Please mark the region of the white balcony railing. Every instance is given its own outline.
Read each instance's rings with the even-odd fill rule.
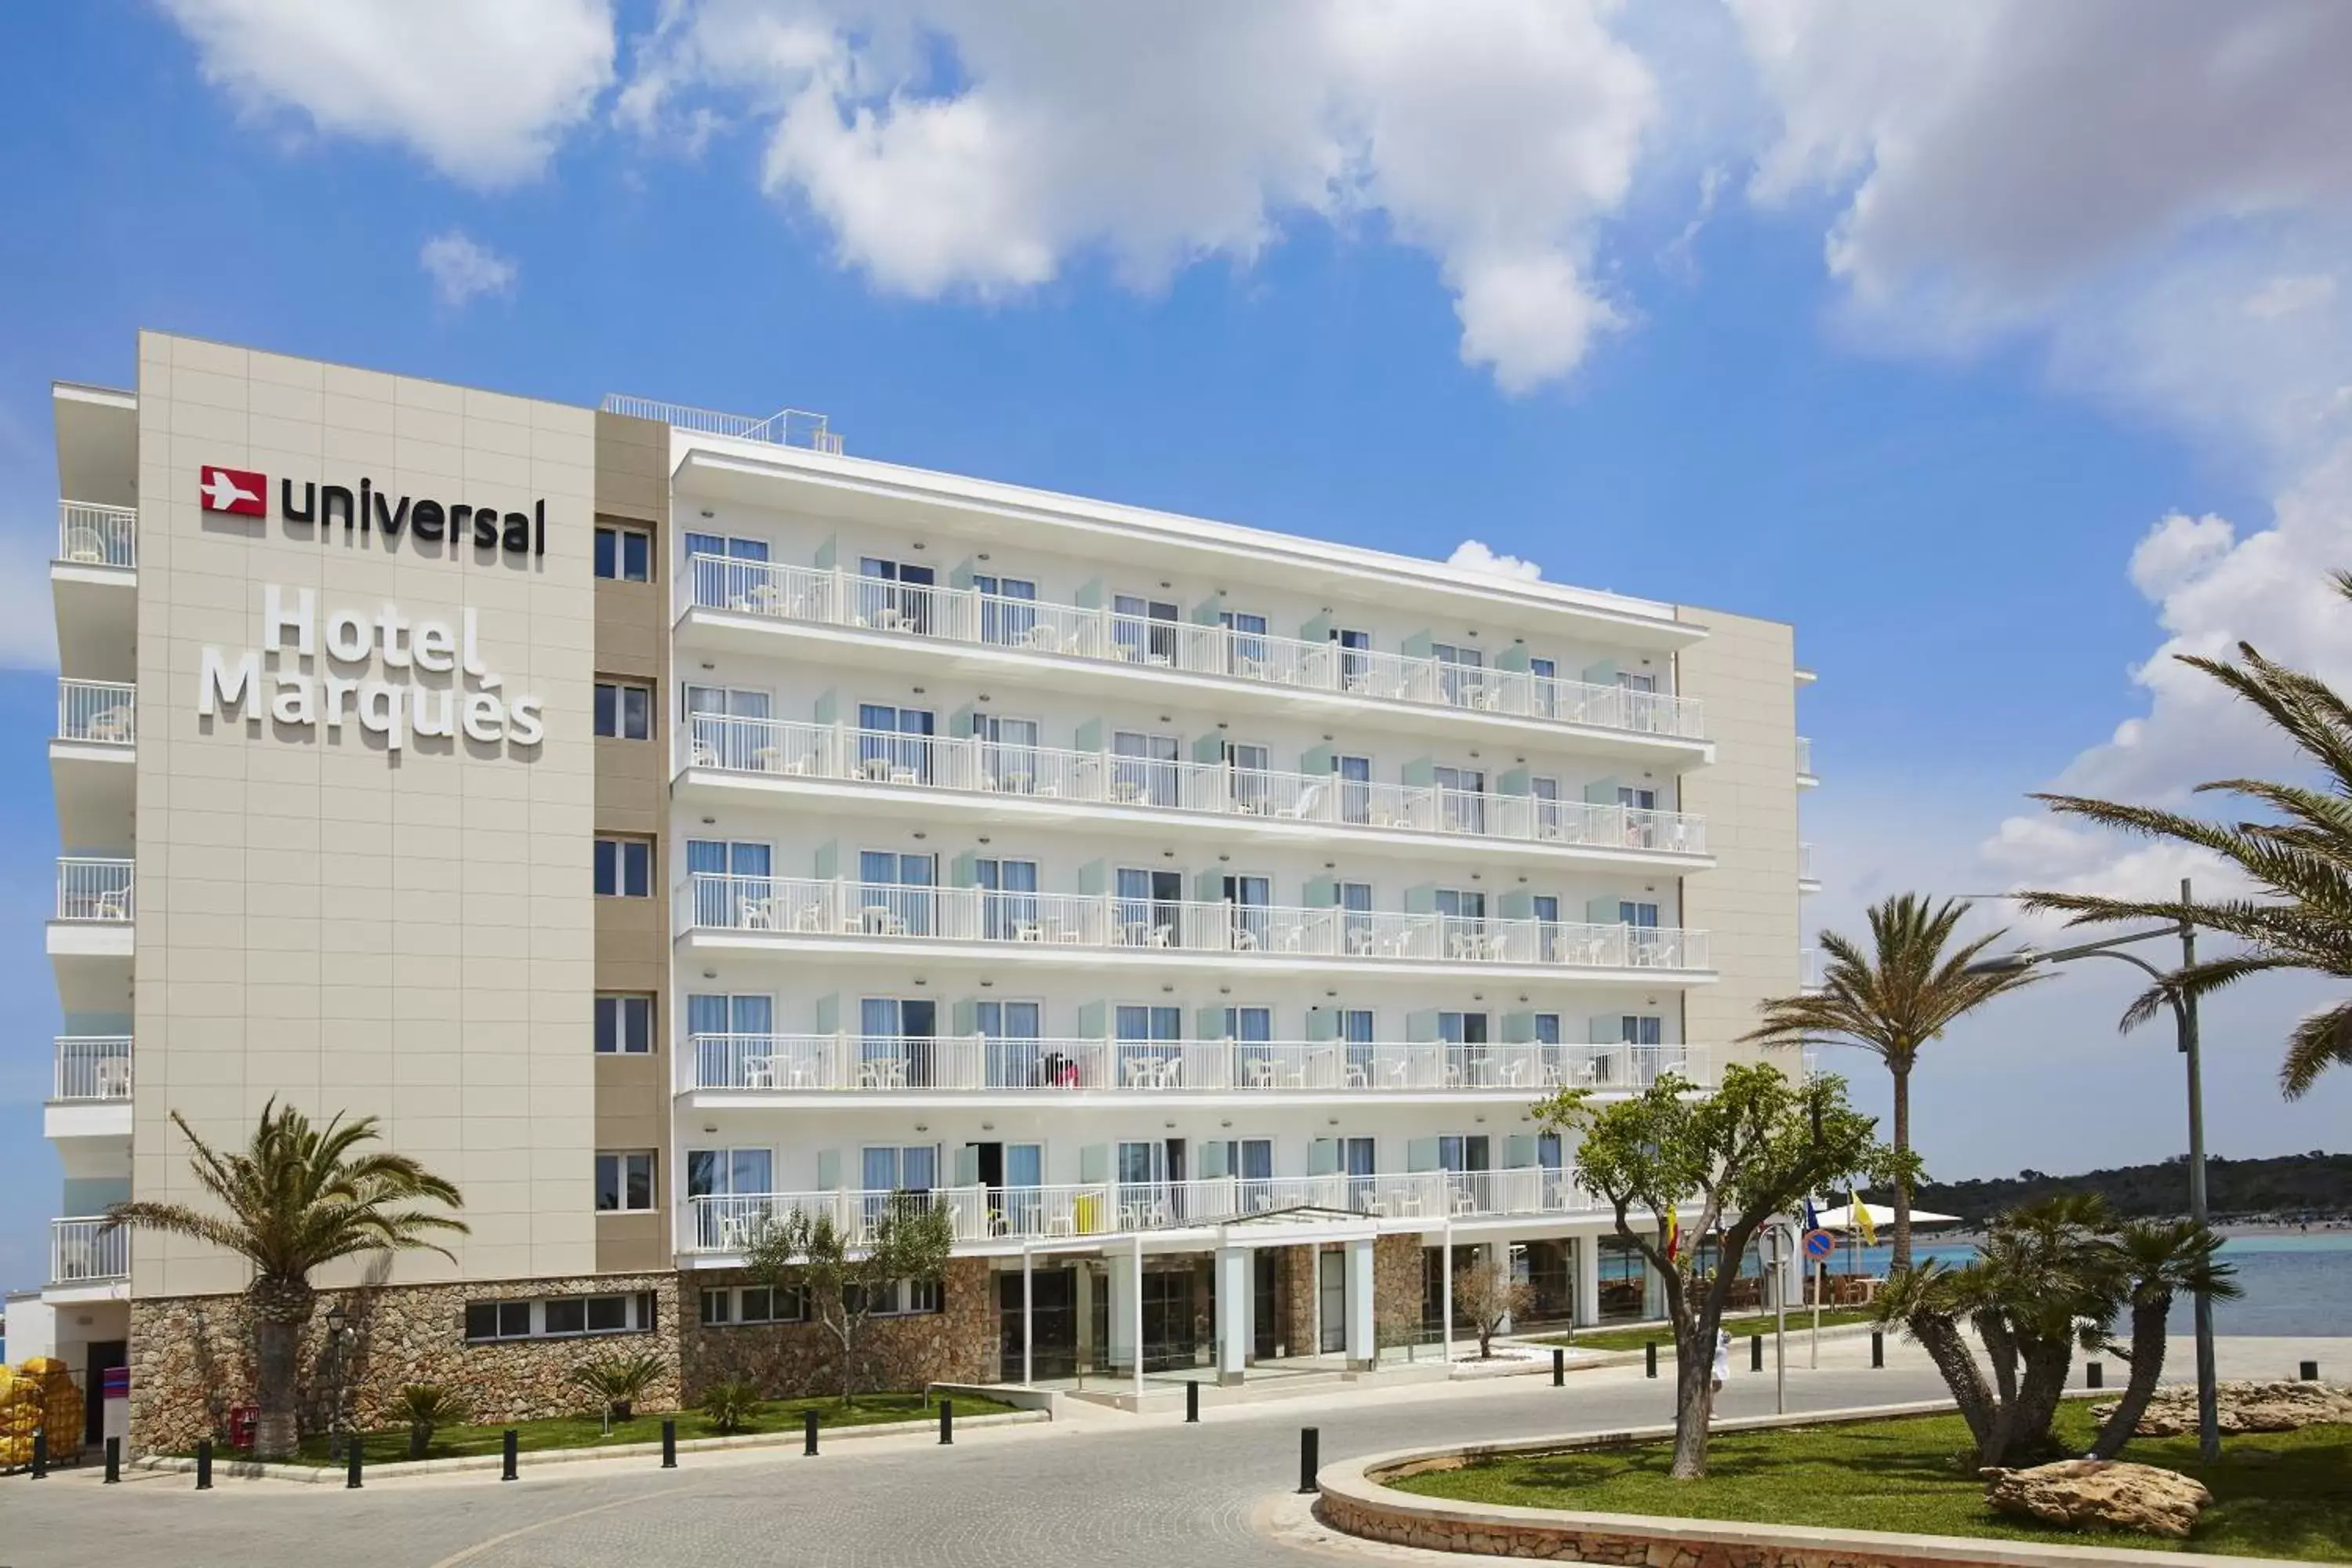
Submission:
[[[950,943],[1003,943],[1009,947],[1164,951],[1231,954],[1253,960],[1308,957],[1367,963],[1418,963],[1683,971],[1707,967],[1707,933],[1670,928],[1461,917],[1433,913],[1248,905],[1224,902],[869,883],[843,879],[695,874],[688,879],[677,900],[678,931],[727,931]]]
[[[131,1094],[131,1038],[128,1037],[59,1037],[55,1039],[55,1068],[52,1100],[59,1101],[126,1101]]]
[[[1713,1085],[1714,1055],[1706,1047],[1508,1043],[1181,1040],[995,1038],[981,1036],[879,1037],[837,1033],[798,1035],[705,1034],[691,1036],[679,1061],[681,1090],[799,1093],[1042,1094],[1097,1091],[1418,1094],[1483,1090],[1537,1093],[1561,1086],[1637,1092],[1671,1068],[1702,1088]]]
[[[70,1285],[110,1281],[128,1277],[129,1233],[124,1227],[109,1228],[103,1216],[52,1219],[50,1279],[52,1285]]]
[[[70,564],[130,568],[136,566],[137,513],[131,509],[63,500],[59,502],[59,535],[58,561]]]
[[[1670,694],[1367,650],[1201,624],[861,576],[839,570],[698,554],[688,559],[692,605],[774,618],[1002,647],[1046,658],[1107,662],[1416,705],[1466,710],[1509,717],[1694,740],[1704,737],[1701,703]]]
[[[1110,1236],[1209,1226],[1305,1206],[1384,1218],[1450,1219],[1591,1212],[1601,1205],[1568,1172],[1544,1166],[1504,1170],[1287,1177],[1224,1177],[1179,1182],[1102,1183],[1065,1185],[939,1188],[915,1194],[857,1190],[695,1197],[688,1201],[680,1244],[688,1252],[732,1254],[747,1248],[764,1229],[795,1213],[828,1216],[857,1243],[894,1203],[937,1206],[950,1214],[958,1244]]]
[[[1800,951],[1800,985],[1806,990],[1820,990],[1824,985],[1824,970],[1822,952],[1816,948],[1806,948]]]
[[[1818,880],[1814,861],[1814,847],[1811,843],[1801,842],[1798,847],[1798,879],[1801,882],[1814,882]]]
[[[681,741],[680,765],[742,774],[853,782],[883,786],[1222,816],[1300,822],[1376,832],[1412,831],[1552,844],[1697,855],[1706,852],[1705,821],[1696,816],[1604,804],[1340,779],[1332,774],[1314,775],[999,742],[975,738],[907,735],[834,725],[701,714],[690,716]]]
[[[763,418],[729,414],[677,404],[613,394],[605,395],[601,408],[606,413],[657,421],[691,432],[761,441],[839,456],[843,449],[842,437],[830,431],[826,416],[790,408]]]
[[[61,679],[58,683],[58,738],[62,741],[129,746],[135,742],[135,687],[128,683]]]
[[[115,923],[129,922],[133,917],[133,862],[128,858],[64,857],[58,858],[56,919],[61,921]]]
[[[1815,778],[1811,751],[1811,743],[1809,738],[1801,736],[1796,738],[1796,774],[1800,780],[1811,780]]]

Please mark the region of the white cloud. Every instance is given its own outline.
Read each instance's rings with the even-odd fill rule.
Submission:
[[[166,0],[161,5],[198,46],[204,75],[251,114],[297,112],[322,133],[404,145],[455,179],[485,188],[509,185],[540,173],[563,134],[584,121],[612,78],[615,43],[611,0]]]
[[[678,0],[642,44],[618,107],[623,121],[652,134],[708,134],[713,100],[765,129],[765,188],[806,208],[830,234],[838,258],[887,289],[927,298],[961,289],[989,298],[1036,288],[1086,254],[1103,254],[1132,287],[1157,288],[1181,267],[1216,256],[1246,265],[1300,213],[1344,224],[1372,220],[1434,258],[1462,321],[1461,355],[1516,392],[1568,375],[1600,334],[1627,319],[1594,273],[1597,225],[1624,204],[1658,98],[1648,67],[1610,31],[1611,0],[1329,0],[1271,6],[1234,0],[1174,6],[1070,6],[1029,0]]]
[[[55,633],[54,590],[49,581],[48,558],[55,535],[42,535],[31,530],[0,531],[0,668],[47,671],[59,667]]]
[[[1496,552],[1482,541],[1465,538],[1447,557],[1445,564],[1462,570],[1527,581],[1541,579],[1543,570],[1538,563]]]
[[[428,238],[420,248],[419,262],[434,284],[436,299],[446,309],[458,309],[484,295],[511,295],[519,278],[519,263],[479,244],[459,230],[452,229]]]
[[[2244,312],[2260,320],[2269,321],[2326,304],[2335,297],[2336,278],[2325,273],[2274,277],[2265,283],[2255,294],[2244,300]]]

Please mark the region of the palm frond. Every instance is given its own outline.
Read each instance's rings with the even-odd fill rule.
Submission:
[[[2279,1076],[2284,1098],[2297,1100],[2310,1089],[2320,1074],[2330,1066],[2352,1065],[2352,1001],[2315,1013],[2299,1021],[2289,1035],[2289,1047]]]

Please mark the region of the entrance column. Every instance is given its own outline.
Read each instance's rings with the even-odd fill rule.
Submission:
[[[1135,1347],[1133,1382],[1134,1392],[1139,1400],[1144,1391],[1143,1344],[1143,1233],[1139,1229],[1134,1236],[1129,1298],[1132,1313],[1132,1342]]]
[[[1579,1327],[1592,1327],[1599,1321],[1599,1258],[1601,1237],[1594,1235],[1574,1237],[1570,1245],[1573,1250],[1573,1322]]]
[[[1021,1382],[1026,1386],[1033,1382],[1034,1301],[1034,1258],[1030,1248],[1025,1243],[1023,1249],[1023,1326]]]
[[[1218,1382],[1224,1386],[1242,1384],[1251,1341],[1252,1254],[1249,1248],[1227,1246],[1220,1248],[1215,1255],[1215,1329]]]
[[[1442,1231],[1443,1337],[1442,1345],[1442,1360],[1450,1363],[1453,1355],[1454,1341],[1454,1308],[1453,1234],[1449,1216]]]
[[[1123,1361],[1140,1366],[1139,1334],[1135,1327],[1141,1302],[1129,1259],[1107,1247],[1104,1257],[1102,1287],[1108,1294],[1107,1328],[1108,1342],[1104,1364],[1106,1374],[1113,1373]]]
[[[1377,1365],[1377,1346],[1374,1297],[1374,1241],[1369,1237],[1346,1243],[1346,1353],[1350,1370],[1370,1371]]]

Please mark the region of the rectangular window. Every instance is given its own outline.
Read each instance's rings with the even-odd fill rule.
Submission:
[[[648,530],[601,524],[594,530],[594,575],[601,579],[643,583],[649,581],[653,542]]]
[[[654,999],[649,994],[600,994],[595,999],[594,1054],[636,1055],[652,1053]]]
[[[474,1302],[465,1305],[463,1320],[464,1338],[472,1342],[605,1333],[650,1331],[656,1325],[654,1297],[649,1291],[628,1295]]]
[[[1654,929],[1659,925],[1659,906],[1654,902],[1622,900],[1619,905],[1619,922],[1630,926]]]
[[[595,839],[593,889],[596,896],[642,898],[652,897],[653,844],[649,839],[600,836]]]
[[[734,1292],[725,1289],[705,1289],[700,1292],[699,1320],[704,1326],[720,1326],[734,1322],[733,1310]]]
[[[595,1207],[598,1212],[650,1212],[654,1203],[654,1153],[650,1151],[600,1152],[595,1157]]]
[[[623,1296],[588,1298],[586,1301],[586,1328],[588,1332],[612,1332],[625,1330],[628,1321],[628,1300]]]
[[[643,741],[650,739],[654,693],[650,686],[643,683],[601,680],[595,682],[594,698],[593,733],[600,737]]]
[[[586,1300],[583,1298],[549,1300],[543,1304],[544,1322],[543,1333],[548,1336],[580,1334],[586,1331]]]

